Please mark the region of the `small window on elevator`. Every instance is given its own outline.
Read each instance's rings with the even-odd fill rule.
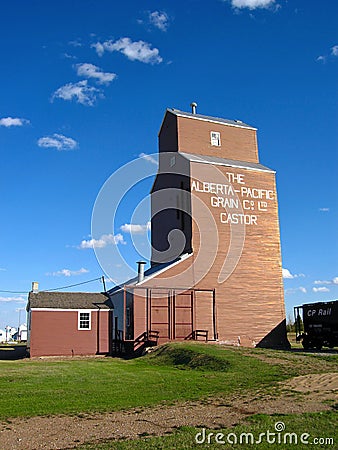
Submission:
[[[221,144],[220,132],[217,132],[211,131],[210,135],[211,145],[214,146],[220,146]]]

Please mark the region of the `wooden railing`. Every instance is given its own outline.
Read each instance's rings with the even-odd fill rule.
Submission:
[[[185,337],[185,340],[200,340],[197,338],[202,337],[207,343],[208,339],[208,330],[193,330],[189,335]]]
[[[159,336],[159,332],[155,330],[149,330],[148,332],[144,332],[133,340],[123,339],[123,330],[116,330],[115,334],[115,338],[112,342],[112,355],[123,355],[121,354],[129,355],[136,355],[142,352],[142,350],[146,347],[154,346],[158,345]]]

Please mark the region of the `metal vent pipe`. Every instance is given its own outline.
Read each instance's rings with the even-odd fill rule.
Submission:
[[[142,282],[144,279],[144,267],[146,263],[147,262],[141,261],[139,261],[137,262],[138,266],[138,283]]]

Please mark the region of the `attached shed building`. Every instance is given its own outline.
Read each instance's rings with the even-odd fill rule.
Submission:
[[[29,295],[27,308],[28,316],[28,339],[27,346],[31,357],[40,356],[63,356],[86,355],[97,355],[108,354],[110,350],[111,323],[112,305],[108,296],[100,293],[60,292],[32,292]]]

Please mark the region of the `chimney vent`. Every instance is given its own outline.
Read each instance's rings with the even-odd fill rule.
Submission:
[[[191,106],[192,110],[192,114],[196,114],[197,103],[196,102],[192,102],[190,106]]]
[[[146,263],[147,262],[141,261],[139,261],[137,262],[138,266],[138,283],[142,282],[144,279],[144,267]]]
[[[37,293],[39,290],[39,283],[35,281],[33,282],[32,283],[32,291],[33,293]]]

